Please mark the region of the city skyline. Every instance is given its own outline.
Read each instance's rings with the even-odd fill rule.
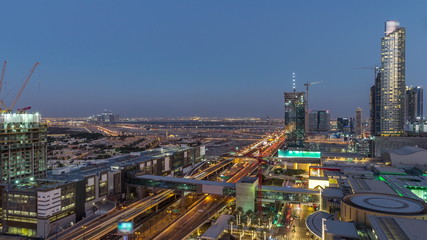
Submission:
[[[266,3],[243,2],[227,3],[226,7],[212,3],[194,3],[187,5],[171,2],[167,4],[151,3],[118,4],[104,0],[103,4],[81,2],[60,4],[52,2],[48,7],[29,2],[26,10],[14,3],[6,5],[2,10],[0,18],[4,23],[0,59],[8,61],[5,80],[7,84],[2,98],[9,99],[14,96],[31,66],[37,60],[41,63],[16,107],[30,106],[47,117],[88,117],[106,108],[125,117],[179,117],[192,116],[223,117],[266,117],[281,118],[283,114],[283,92],[292,90],[292,72],[296,72],[297,91],[304,91],[303,83],[324,80],[321,84],[312,87],[310,91],[310,109],[329,109],[332,117],[354,117],[354,108],[361,107],[366,120],[369,107],[369,88],[374,82],[373,71],[356,69],[379,65],[382,33],[385,20],[399,20],[407,29],[407,85],[423,86],[425,77],[423,70],[423,57],[427,50],[423,43],[427,35],[427,22],[422,11],[427,5],[421,2],[400,6],[396,0],[384,7],[379,3],[352,4],[333,1],[326,3],[309,2],[312,4],[274,2]],[[384,11],[375,11],[381,6]]]

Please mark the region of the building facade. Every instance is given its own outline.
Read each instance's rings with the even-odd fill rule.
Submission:
[[[0,147],[1,151],[0,162],[0,175],[2,183],[18,182],[24,180],[28,180],[36,178],[45,178],[47,170],[47,127],[41,120],[41,116],[37,113],[33,114],[29,113],[2,113],[0,116],[1,127],[0,128],[0,140],[2,143]]]
[[[411,87],[406,87],[405,98],[405,123],[410,122],[418,121],[423,119],[423,88],[419,86],[415,87],[409,86]]]
[[[355,133],[358,138],[360,138],[362,135],[362,110],[361,108],[357,108],[356,110],[355,125]]]
[[[285,114],[285,127],[288,133],[287,140],[290,144],[295,145],[303,145],[304,140],[305,136],[305,92],[284,92]]]
[[[381,99],[381,90],[380,86],[381,78],[381,74],[379,71],[377,74],[376,72],[375,82],[373,86],[371,87],[370,92],[370,125],[371,135],[375,136],[380,135],[381,129],[381,103],[380,105]]]
[[[381,118],[380,123],[380,136],[399,136],[403,134],[404,130],[404,98],[406,86],[405,77],[405,28],[401,27],[399,21],[386,21],[385,26],[385,35],[382,39],[381,44],[381,70],[380,89],[381,93],[380,100],[380,114]]]
[[[309,113],[309,130],[312,131],[329,131],[330,129],[330,114],[328,110],[314,110]]]

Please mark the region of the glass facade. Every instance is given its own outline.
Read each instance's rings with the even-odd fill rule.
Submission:
[[[419,86],[415,87],[410,86],[412,87],[406,87],[405,104],[405,123],[419,121],[423,119],[423,88]]]
[[[381,44],[381,74],[380,89],[381,93],[380,100],[381,107],[380,136],[399,136],[403,134],[404,130],[404,98],[406,85],[405,80],[405,29],[400,26],[399,22],[395,21],[387,21],[385,35],[382,39]]]
[[[285,128],[287,132],[287,142],[292,145],[296,145],[299,146],[303,145],[305,136],[305,96],[304,92],[284,92],[285,114]]]

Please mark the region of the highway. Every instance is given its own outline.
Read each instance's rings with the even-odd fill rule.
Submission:
[[[232,197],[214,196],[208,195],[210,196],[205,197],[201,202],[191,209],[183,216],[169,226],[167,228],[154,238],[154,240],[162,240],[181,239],[183,238],[192,232],[200,225],[211,218],[211,216],[226,206],[226,204],[232,201]]]
[[[78,228],[71,231],[65,231],[49,238],[50,239],[98,239],[101,237],[117,228],[117,223],[120,221],[129,221],[133,219],[139,215],[158,205],[174,195],[173,190],[165,190],[155,195],[147,197],[142,200],[132,204],[128,206],[125,210],[116,212],[110,215],[91,222]]]
[[[180,218],[164,230],[153,239],[156,240],[183,239],[190,234],[214,214],[223,208],[229,203],[234,200],[234,198],[212,195],[208,195],[204,200],[195,206]],[[277,135],[271,144],[265,147],[263,143],[265,140],[270,139],[270,136],[261,140],[260,142],[253,144],[246,148],[241,150],[237,156],[241,156],[250,152],[255,152],[263,147],[267,150],[263,152],[264,156],[272,155],[273,149],[277,149],[280,145],[282,139],[284,141],[283,135]],[[238,182],[241,178],[249,175],[257,169],[259,165],[257,160],[253,159],[253,161],[232,176],[227,182],[231,182],[233,183]]]

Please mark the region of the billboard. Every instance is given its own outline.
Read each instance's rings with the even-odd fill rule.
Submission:
[[[118,223],[118,227],[117,230],[118,234],[122,235],[126,235],[131,234],[133,233],[134,223],[132,222],[125,222],[123,221]]]

